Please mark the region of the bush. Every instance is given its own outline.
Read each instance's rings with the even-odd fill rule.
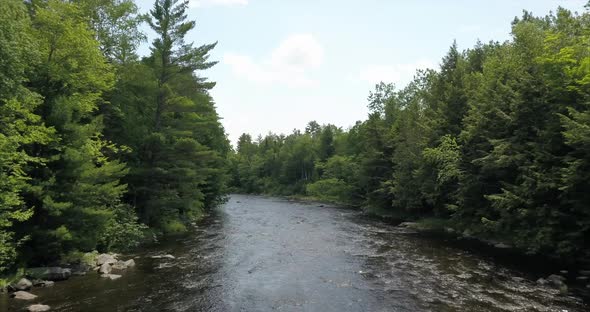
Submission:
[[[323,179],[307,185],[306,190],[307,194],[311,196],[315,197],[321,200],[326,200],[340,202],[349,202],[351,198],[352,187],[345,182],[339,179],[331,178],[329,179]]]

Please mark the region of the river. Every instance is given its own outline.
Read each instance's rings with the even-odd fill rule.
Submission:
[[[585,311],[589,309],[582,300],[572,295],[561,295],[551,288],[537,285],[535,273],[500,263],[492,258],[457,247],[440,239],[426,237],[381,221],[365,217],[355,210],[260,196],[233,195],[228,202],[196,226],[191,235],[166,242],[128,257],[136,257],[137,267],[127,270],[119,280],[104,279],[91,272],[85,276],[76,276],[47,288],[34,288],[31,292],[39,296],[35,302],[51,305],[53,311],[348,311]],[[28,305],[0,294],[0,311],[18,311]],[[177,259],[150,259],[151,254],[173,254]]]

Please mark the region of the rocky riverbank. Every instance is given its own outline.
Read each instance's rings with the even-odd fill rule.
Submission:
[[[9,284],[3,291],[9,292],[12,300],[30,301],[32,304],[27,307],[27,310],[32,312],[49,311],[51,307],[41,303],[34,303],[38,297],[34,293],[37,288],[54,286],[55,282],[67,280],[74,275],[85,275],[91,273],[96,273],[102,278],[113,280],[120,278],[125,271],[135,266],[135,259],[122,260],[123,256],[111,253],[108,254],[86,253],[79,262],[62,267],[45,267],[29,268],[24,271],[23,277]]]
[[[516,257],[521,256],[526,256],[523,251],[507,243],[499,241],[479,238],[468,232],[460,232],[450,227],[438,222],[427,219],[411,222],[403,222],[399,223],[398,227],[410,229],[417,232],[428,234],[432,236],[446,237],[456,241],[469,241],[470,243],[478,245],[497,255],[512,255]],[[535,282],[540,286],[549,287],[558,290],[561,294],[566,295],[574,288],[576,292],[588,297],[590,294],[590,268],[582,268],[575,266],[568,270],[564,269],[554,272],[544,277],[539,277]],[[537,255],[536,259],[537,261],[545,256]],[[558,261],[553,266],[559,266]],[[555,260],[548,257],[547,255],[547,260]]]

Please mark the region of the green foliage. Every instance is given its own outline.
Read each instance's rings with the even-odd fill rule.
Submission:
[[[185,223],[201,218],[203,210],[222,201],[226,182],[226,156],[230,149],[209,91],[214,85],[195,71],[209,68],[216,63],[208,61],[208,54],[215,44],[194,48],[182,38],[195,26],[194,21],[185,21],[187,2],[157,1],[150,22],[160,36],[155,42],[151,56],[139,61],[136,50],[145,37],[138,27],[144,20],[132,0],[23,1],[5,0],[0,11],[0,274],[14,268],[16,263],[42,265],[58,261],[77,261],[90,251],[124,250],[137,246],[149,231],[145,224],[162,229],[150,231],[176,233],[186,231]]]
[[[312,196],[321,200],[325,200],[337,202],[341,202],[345,203],[350,201],[350,197],[352,189],[347,183],[339,179],[333,178],[328,178],[326,179],[322,179],[315,182],[311,183],[306,186],[306,191],[308,195]]]

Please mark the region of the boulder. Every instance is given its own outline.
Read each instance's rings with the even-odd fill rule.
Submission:
[[[100,267],[98,271],[102,274],[109,274],[111,272],[112,268],[110,264],[108,263],[103,263]]]
[[[27,307],[27,311],[32,312],[43,312],[48,311],[50,310],[50,306],[46,305],[39,304],[35,304],[33,305],[29,305],[31,306]]]
[[[106,263],[107,264],[114,264],[118,261],[117,260],[113,255],[109,254],[100,254],[96,259],[96,264],[99,266],[101,266]]]
[[[135,266],[135,261],[132,259],[125,261],[125,265],[130,268]]]
[[[24,291],[17,291],[13,293],[10,296],[16,299],[23,300],[32,300],[36,298],[37,298],[37,296],[28,292]]]
[[[55,267],[41,267],[35,268],[27,269],[26,274],[28,276],[36,279],[54,281],[67,280],[72,274],[71,269],[67,268]]]
[[[112,269],[115,270],[123,270],[127,269],[127,266],[125,261],[118,260],[115,264],[112,265]]]
[[[30,289],[33,285],[31,281],[25,278],[21,278],[18,282],[11,285],[11,289],[12,288],[16,290],[21,291]]]

